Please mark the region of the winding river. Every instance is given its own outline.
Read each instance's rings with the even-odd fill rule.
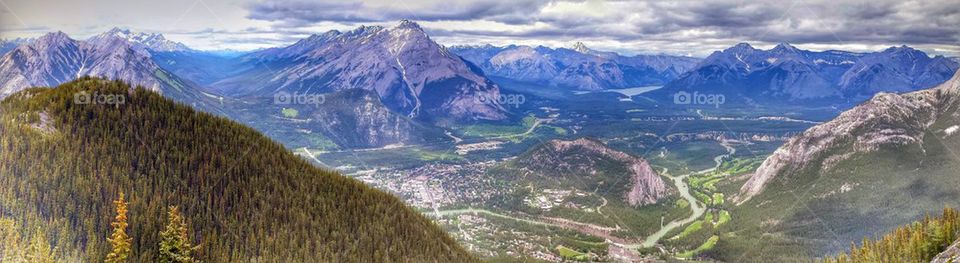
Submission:
[[[667,234],[678,227],[688,224],[698,219],[705,213],[706,209],[705,205],[695,198],[690,192],[689,187],[684,180],[693,175],[708,173],[718,169],[722,163],[723,159],[734,154],[737,150],[724,141],[720,144],[726,148],[727,152],[714,158],[715,166],[706,169],[677,176],[671,176],[668,169],[664,169],[661,174],[671,180],[676,187],[682,198],[688,202],[692,213],[689,217],[672,221],[662,227],[656,232],[647,237],[642,243],[623,244],[611,241],[613,245],[634,250],[640,248],[651,247],[655,245]],[[473,208],[443,210],[425,214],[439,218],[464,214],[484,214],[490,216],[518,221],[536,225],[551,226],[570,229],[570,227],[559,224],[510,216],[483,209]],[[579,223],[575,223],[589,226],[591,224]]]
[[[726,148],[727,153],[714,157],[715,166],[703,170],[674,177],[669,175],[668,170],[664,169],[662,175],[671,179],[674,183],[680,194],[690,205],[692,213],[689,217],[682,219],[672,221],[653,234],[647,237],[645,241],[641,244],[628,245],[633,248],[646,247],[651,247],[655,245],[669,232],[676,228],[694,221],[701,217],[706,210],[705,206],[690,193],[689,187],[684,180],[688,177],[697,174],[702,174],[712,172],[719,168],[722,163],[723,159],[734,154],[737,150],[725,142],[721,142],[721,145]]]

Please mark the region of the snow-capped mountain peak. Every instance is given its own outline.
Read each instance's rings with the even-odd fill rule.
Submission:
[[[780,43],[772,49],[771,52],[782,54],[789,53],[799,53],[800,51],[799,49],[794,46],[789,44],[790,43]]]
[[[414,22],[405,20],[392,27],[364,26],[340,34],[330,33],[327,38],[317,36],[287,47],[255,52],[241,60],[271,60],[271,65],[269,69],[252,62],[251,71],[283,72],[272,79],[249,80],[241,77],[223,80],[214,84],[217,89],[247,96],[269,95],[276,91],[321,93],[355,89],[375,90],[383,103],[392,110],[407,116],[433,120],[447,119],[456,120],[477,120],[482,119],[497,120],[505,118],[504,109],[494,102],[476,99],[480,97],[495,98],[499,93],[498,87],[478,70],[430,39],[420,26]]]
[[[748,43],[742,42],[743,43],[739,43],[732,47],[726,50],[738,52],[741,51],[751,51],[756,50],[753,46]]]
[[[68,35],[61,31],[56,31],[58,32],[54,32],[48,33],[38,38],[36,42],[39,43],[48,43],[53,44],[66,42],[70,41],[74,41]]]
[[[418,30],[423,31],[422,27],[417,23],[409,20],[402,20],[393,28],[402,28]]]
[[[586,54],[592,51],[583,43],[578,41],[571,47],[571,49],[577,51],[577,52]]]
[[[130,43],[139,48],[157,52],[178,52],[189,51],[193,50],[181,43],[166,39],[162,34],[156,33],[151,33],[135,32],[128,29],[114,28],[108,31],[90,38],[89,41],[96,42],[106,38],[114,37],[122,39]]]

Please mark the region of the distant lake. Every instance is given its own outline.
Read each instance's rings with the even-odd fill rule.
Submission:
[[[580,95],[590,93],[610,92],[619,93],[629,97],[656,90],[662,88],[662,86],[644,86],[642,87],[636,87],[620,89],[610,89],[595,91],[576,91],[575,94]]]

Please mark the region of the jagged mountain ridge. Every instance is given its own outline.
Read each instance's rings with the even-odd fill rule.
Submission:
[[[1,56],[20,45],[29,43],[33,41],[35,39],[29,38],[16,38],[14,39],[0,39],[0,56]]]
[[[699,59],[687,57],[656,55],[623,56],[613,52],[603,52],[592,50],[581,42],[577,42],[570,48],[560,48],[554,49],[541,46],[534,47],[513,45],[500,47],[490,45],[476,46],[454,46],[450,50],[482,68],[487,75],[564,88],[583,90],[595,90],[641,86],[660,85],[667,83],[694,66]]]
[[[784,144],[765,160],[743,185],[731,186],[730,190],[736,204],[732,212],[741,215],[742,223],[733,230],[748,233],[739,242],[724,244],[749,249],[789,244],[799,248],[794,255],[819,256],[836,254],[848,248],[846,244],[891,231],[897,227],[922,219],[924,215],[934,213],[946,207],[960,207],[960,177],[955,176],[960,164],[955,153],[960,151],[960,73],[936,88],[902,94],[880,93],[870,100],[839,115],[836,119],[813,127]],[[765,255],[768,260],[783,259],[776,255]],[[773,240],[755,241],[764,235]]]
[[[376,91],[382,102],[396,112],[415,118],[429,121],[448,120],[498,120],[506,118],[504,107],[480,97],[495,98],[499,95],[499,87],[484,76],[481,72],[430,39],[418,24],[406,20],[393,27],[363,26],[348,32],[332,31],[307,38],[287,47],[270,49],[246,55],[240,58],[249,68],[232,77],[212,84],[215,90],[241,97],[270,96],[279,91],[301,94],[317,94],[358,88]]]
[[[184,44],[166,39],[162,34],[154,33],[134,32],[128,29],[121,29],[115,27],[108,31],[94,36],[87,40],[91,42],[96,42],[103,39],[118,38],[125,40],[138,49],[148,50],[152,52],[186,52],[195,51]]]
[[[757,49],[746,43],[741,43],[730,48],[713,53],[693,69],[668,84],[663,89],[650,93],[655,97],[668,100],[678,91],[724,94],[728,99],[777,102],[788,101],[862,101],[879,92],[904,92],[928,88],[947,80],[958,67],[958,63],[941,56],[929,57],[926,53],[904,46],[873,53],[857,53],[833,50],[818,52],[801,50],[784,42],[769,50]]]
[[[117,38],[125,40],[136,50],[143,53],[147,53],[156,64],[178,76],[202,85],[207,85],[225,78],[238,69],[238,64],[234,56],[221,55],[216,53],[197,50],[191,48],[182,43],[169,40],[159,33],[151,33],[135,32],[128,29],[113,28],[109,31],[91,37],[86,41],[91,42],[109,41]]]
[[[153,61],[149,52],[135,47],[126,40],[118,37],[103,37],[90,41],[81,41],[73,39],[63,32],[54,32],[45,35],[27,44],[21,45],[0,58],[0,99],[30,87],[53,87],[83,76],[91,76],[119,80],[157,92],[181,102],[212,112],[221,112],[216,103],[217,96],[204,92],[194,84],[184,80],[159,66]]]
[[[768,157],[743,187],[741,191],[741,200],[745,200],[759,193],[769,181],[778,176],[788,176],[793,171],[798,171],[810,166],[820,167],[820,171],[830,170],[833,165],[856,154],[869,153],[891,145],[896,146],[918,144],[922,143],[930,128],[938,121],[957,121],[947,118],[944,114],[956,109],[960,100],[960,74],[956,74],[952,79],[935,88],[904,94],[880,93],[867,102],[841,114],[832,121],[812,127],[800,135],[792,139]],[[948,137],[954,133],[945,131]],[[846,149],[838,152],[837,148]]]
[[[530,150],[515,161],[517,166],[524,171],[531,171],[546,178],[539,181],[546,182],[558,180],[575,184],[581,187],[598,183],[603,184],[603,178],[625,176],[630,179],[605,182],[611,184],[617,183],[625,185],[621,194],[624,201],[632,206],[636,206],[655,203],[669,194],[669,189],[663,180],[652,168],[647,161],[642,158],[609,148],[601,142],[586,138],[581,138],[572,141],[552,140]]]

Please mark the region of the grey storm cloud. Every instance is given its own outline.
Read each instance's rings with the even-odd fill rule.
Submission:
[[[511,24],[518,24],[531,22],[525,14],[537,11],[546,2],[540,1],[523,0],[505,1],[473,1],[458,3],[447,1],[385,1],[376,5],[358,1],[340,1],[332,2],[292,0],[290,1],[269,1],[252,3],[248,7],[249,13],[248,18],[259,20],[276,21],[284,22],[288,25],[294,26],[322,22],[332,22],[353,23],[394,21],[402,19],[409,19],[423,21],[463,21],[481,19]]]
[[[515,0],[505,1],[478,0],[462,2],[432,2],[400,1],[395,4],[370,5],[363,2],[337,2],[329,3],[300,1],[262,2],[249,5],[249,19],[281,22],[287,25],[301,25],[322,22],[358,23],[371,22],[388,22],[403,19],[426,21],[491,21],[511,25],[545,24],[549,27],[533,27],[520,31],[483,28],[469,28],[434,30],[438,34],[464,37],[468,36],[598,38],[623,41],[656,38],[674,38],[678,41],[690,41],[705,37],[746,41],[807,43],[848,43],[954,44],[960,42],[960,5],[954,0],[899,1],[875,0],[750,1],[738,0],[680,1],[610,1],[595,3],[603,9],[562,12],[547,12],[549,5],[561,2]],[[581,0],[567,3],[583,3]],[[696,32],[700,34],[688,34],[684,32]]]

